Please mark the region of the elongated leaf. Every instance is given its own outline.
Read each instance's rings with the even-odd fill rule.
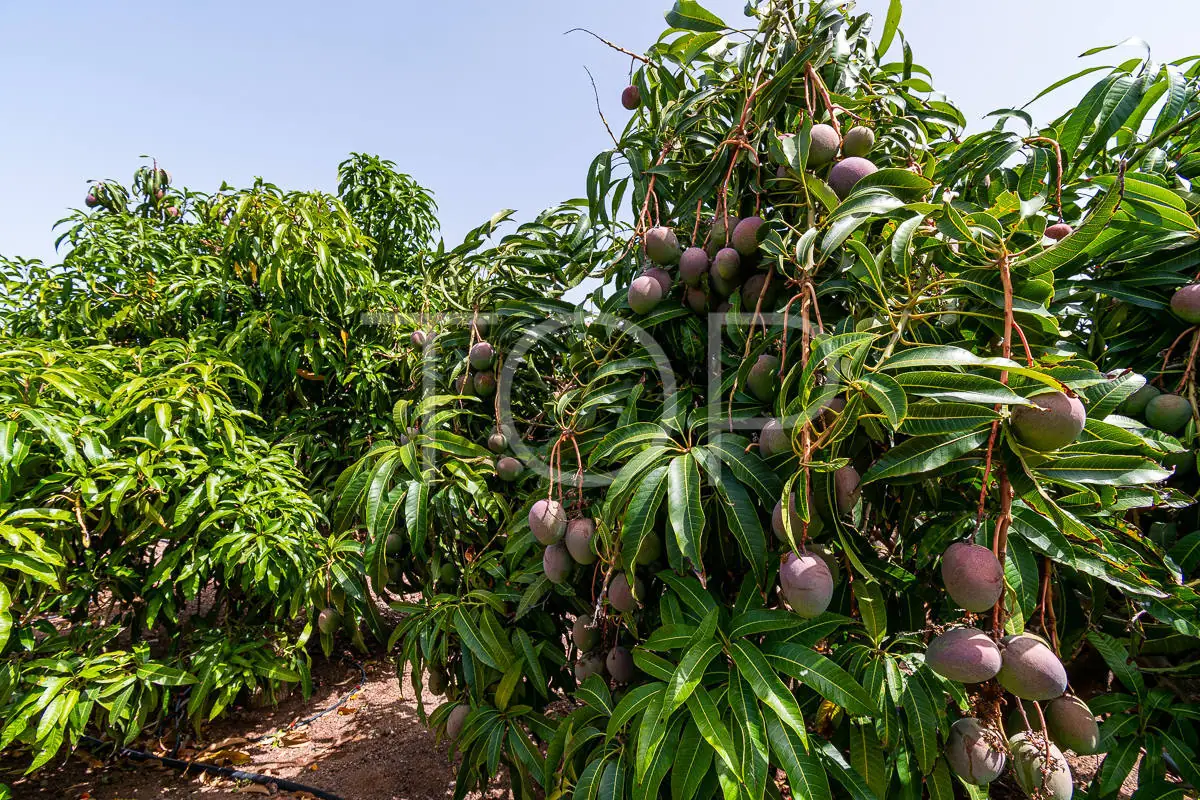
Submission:
[[[1109,635],[1102,632],[1093,630],[1087,634],[1088,638],[1100,653],[1108,666],[1119,681],[1140,698],[1145,696],[1146,689],[1144,677],[1133,662],[1126,648],[1119,642]]]
[[[908,406],[906,417],[900,427],[902,433],[917,436],[925,436],[965,431],[979,430],[999,418],[999,414],[990,407],[977,404],[953,402],[924,402]]]
[[[854,771],[870,787],[871,793],[878,797],[883,797],[889,781],[888,767],[884,755],[873,726],[866,724],[855,724],[850,727],[850,763]]]
[[[782,723],[772,710],[767,709],[765,716],[768,736],[772,751],[787,775],[792,795],[797,800],[832,800],[832,793],[826,772],[817,756],[809,751],[806,741]]]
[[[722,31],[727,27],[721,19],[693,0],[676,0],[672,9],[666,12],[665,17],[667,22],[671,27],[700,32],[707,32]]]
[[[888,51],[898,28],[902,13],[902,0],[890,0],[883,28],[877,48],[877,53],[880,58]]]
[[[1077,483],[1117,486],[1148,484],[1163,481],[1170,477],[1170,471],[1163,469],[1154,462],[1137,456],[1109,455],[1082,455],[1060,457],[1037,469],[1038,473],[1047,478]]]
[[[859,683],[841,667],[829,659],[805,646],[789,642],[782,642],[766,648],[766,656],[776,669],[808,685],[823,697],[847,710],[850,714],[858,716],[874,716],[876,712],[874,702]]]
[[[680,552],[698,569],[703,568],[699,553],[700,542],[704,529],[705,516],[700,499],[700,478],[698,464],[691,454],[684,454],[672,460],[669,467],[667,483],[669,516]]]
[[[688,698],[687,705],[697,726],[706,742],[710,745],[727,769],[740,778],[740,768],[734,757],[735,749],[733,741],[710,695],[702,686],[698,686]]]
[[[621,538],[622,552],[632,554],[639,553],[645,540],[658,534],[658,511],[667,489],[667,466],[656,467],[648,472],[635,492],[626,510]]]
[[[694,643],[685,653],[667,685],[664,695],[663,712],[668,715],[685,702],[699,685],[705,670],[721,650],[721,643],[709,638]]]
[[[745,640],[735,640],[731,647],[731,655],[738,670],[757,696],[761,700],[776,714],[783,723],[793,730],[807,750],[807,733],[800,709],[791,693],[756,646]]]
[[[998,380],[968,373],[916,371],[897,374],[897,381],[911,394],[948,401],[955,400],[968,403],[1012,405],[1030,405],[1029,401],[1016,393]]]
[[[893,429],[897,429],[907,414],[907,401],[903,387],[891,376],[881,373],[865,374],[855,385],[862,389],[870,399],[884,414]]]
[[[985,430],[916,437],[905,442],[885,453],[867,472],[863,477],[864,484],[895,477],[928,472],[949,463],[955,459],[976,449],[987,441],[990,432]]]
[[[1121,200],[1121,187],[1115,186],[1109,189],[1091,211],[1085,221],[1071,235],[1034,255],[1015,261],[1011,268],[1016,273],[1034,275],[1053,271],[1069,263],[1082,254],[1092,242],[1099,238],[1111,221]]]

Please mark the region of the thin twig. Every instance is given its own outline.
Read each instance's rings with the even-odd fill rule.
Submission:
[[[580,31],[587,33],[614,50],[618,51],[638,60],[647,65],[651,63],[646,57],[633,52],[619,46],[599,36],[591,31],[581,27],[577,27],[567,31],[562,35],[567,35],[573,32]]]
[[[585,64],[584,68],[588,75],[592,85],[597,111],[615,147],[619,149],[620,145],[605,117],[602,111],[598,95],[598,90],[593,76]]]

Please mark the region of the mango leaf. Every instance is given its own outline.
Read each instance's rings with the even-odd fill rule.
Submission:
[[[811,752],[806,741],[782,723],[769,707],[764,713],[771,750],[786,773],[793,796],[799,800],[832,800],[833,796],[825,770],[817,756]]]
[[[865,474],[862,482],[866,484],[884,479],[927,472],[943,466],[983,445],[989,438],[990,431],[984,430],[915,437],[906,441],[884,454]]]
[[[862,390],[887,418],[893,429],[897,429],[907,414],[907,399],[903,388],[893,377],[880,373],[868,373],[852,385]]]
[[[702,736],[720,758],[727,769],[740,778],[741,770],[734,757],[735,747],[729,731],[708,692],[702,686],[698,686],[688,698],[687,705]]]
[[[705,776],[709,772],[715,753],[712,747],[706,742],[694,720],[688,719],[683,730],[676,754],[676,759],[671,771],[671,800],[690,800],[697,796],[699,788]]]
[[[680,552],[698,569],[703,569],[699,553],[699,546],[704,529],[705,517],[700,498],[700,478],[698,464],[690,453],[674,457],[669,466],[667,482],[669,516]]]
[[[696,31],[701,33],[721,31],[727,28],[726,24],[718,17],[693,0],[676,0],[671,10],[665,13],[666,22],[673,28]]]
[[[956,400],[968,403],[1011,405],[1031,405],[1029,401],[999,381],[991,378],[967,373],[949,372],[916,371],[897,374],[897,381],[911,394],[946,401]]]
[[[1089,245],[1100,237],[1111,221],[1121,201],[1122,186],[1116,185],[1107,190],[1100,201],[1091,211],[1085,221],[1071,235],[1049,247],[1031,256],[1017,260],[1010,267],[1014,273],[1033,275],[1054,271],[1064,266],[1083,254]]]
[[[753,690],[756,696],[774,712],[782,722],[794,731],[806,749],[808,745],[807,733],[801,712],[791,692],[771,667],[766,658],[756,646],[746,640],[738,639],[731,644],[731,655],[738,670]]]
[[[852,724],[850,728],[850,763],[854,772],[869,786],[872,795],[883,798],[889,781],[889,771],[884,754],[873,726],[869,724]]]
[[[1046,478],[1074,483],[1093,484],[1114,486],[1137,485],[1161,482],[1170,477],[1171,473],[1149,459],[1136,456],[1114,455],[1069,455],[1056,458],[1048,463],[1037,468],[1037,472]]]
[[[668,469],[666,465],[653,468],[648,472],[633,496],[625,512],[621,538],[622,552],[636,554],[640,552],[643,542],[650,537],[657,535],[657,527],[658,511],[667,489],[667,473]]]
[[[766,657],[780,671],[806,684],[823,697],[845,709],[848,713],[858,716],[874,716],[876,712],[874,701],[851,675],[831,660],[807,647],[789,642],[781,642],[766,648]]]

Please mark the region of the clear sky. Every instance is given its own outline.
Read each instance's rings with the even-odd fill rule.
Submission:
[[[336,164],[352,150],[381,153],[435,192],[446,239],[451,243],[502,207],[517,208],[522,219],[555,202],[582,194],[589,160],[609,143],[596,112],[585,64],[595,76],[604,110],[616,130],[628,119],[618,100],[631,60],[583,34],[562,35],[578,25],[640,52],[662,31],[667,0],[462,0],[457,2],[350,0],[334,3],[311,0],[209,0],[197,3],[0,1],[0,253],[52,259],[52,224],[84,199],[87,179],[111,177],[128,182],[143,153],[157,157],[179,183],[211,192],[224,180],[244,185],[258,174],[286,188],[335,189]],[[994,108],[1022,104],[1048,83],[1081,67],[1076,56],[1085,49],[1138,35],[1152,44],[1156,58],[1167,60],[1200,51],[1200,0],[1054,0],[907,0],[903,28],[918,60],[933,72],[936,85],[976,119]],[[743,0],[703,0],[706,6],[733,24],[743,24]],[[1045,115],[1069,104],[1087,86],[1086,79],[1039,104]],[[1114,63],[1136,52],[1097,56],[1086,63]],[[880,12],[887,0],[864,0],[859,8]]]

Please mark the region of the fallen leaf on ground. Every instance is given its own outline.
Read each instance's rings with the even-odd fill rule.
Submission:
[[[253,760],[249,754],[236,750],[228,749],[211,753],[206,756],[206,760],[215,762],[226,761],[233,764],[240,765],[249,763]]]
[[[210,751],[221,750],[250,743],[248,739],[243,737],[230,737],[208,745],[206,749]]]

